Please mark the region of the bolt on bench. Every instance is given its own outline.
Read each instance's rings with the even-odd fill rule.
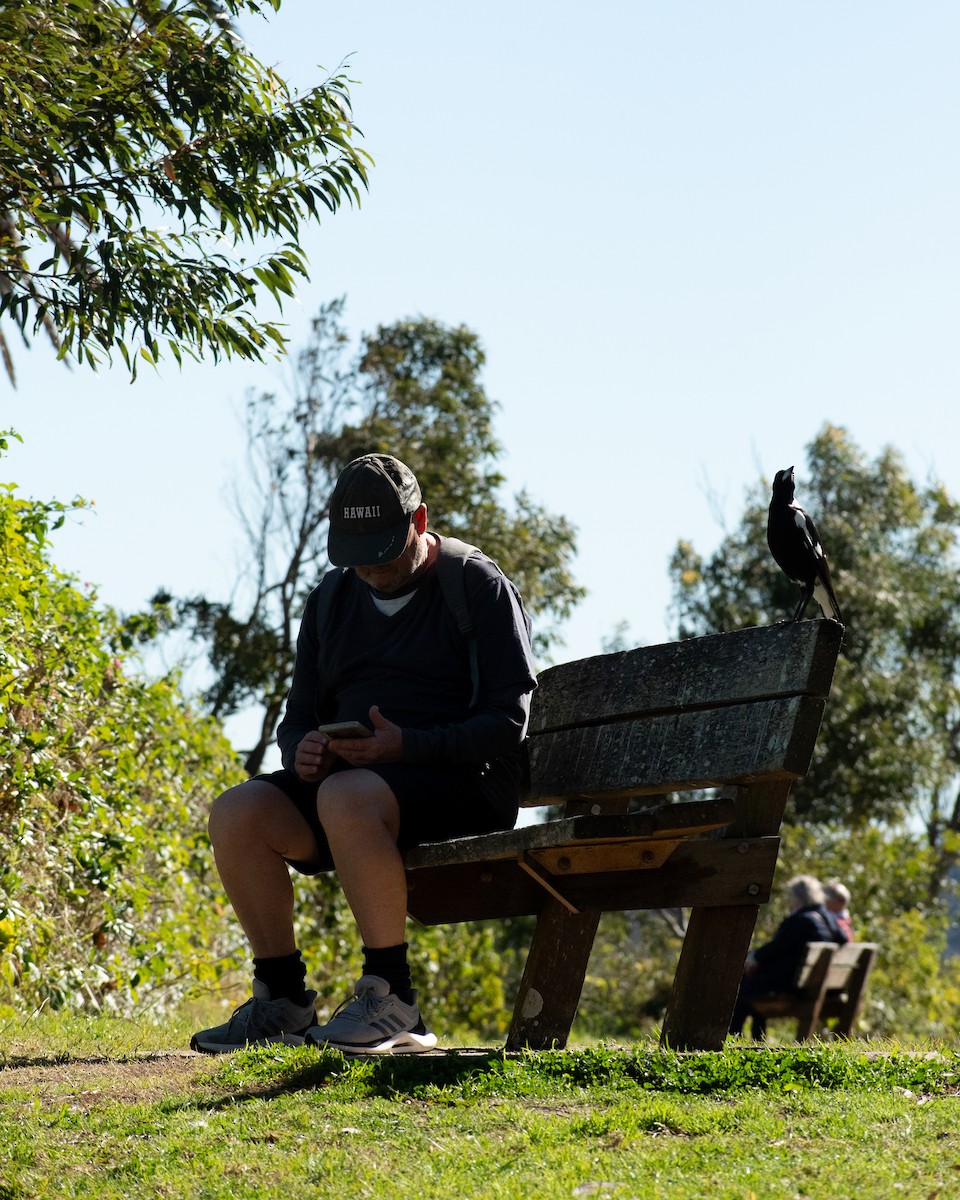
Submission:
[[[406,853],[410,916],[424,925],[536,915],[537,921],[507,1039],[507,1048],[565,1046],[574,1019],[600,915],[607,911],[684,907],[692,909],[662,1030],[661,1044],[676,1049],[720,1049],[726,1035],[759,907],[769,899],[779,846],[779,830],[791,784],[809,768],[842,637],[842,628],[833,621],[817,620],[761,627],[599,656],[555,666],[541,673],[530,720],[531,784],[527,806],[563,805],[561,817],[510,831],[419,846]],[[705,799],[664,803],[664,793],[719,789]],[[645,795],[653,798],[650,807],[632,811]]]

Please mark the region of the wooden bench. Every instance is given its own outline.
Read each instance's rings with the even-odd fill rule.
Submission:
[[[831,1032],[839,1037],[851,1037],[863,1001],[866,983],[878,953],[878,945],[871,943],[851,943],[841,946],[831,943],[809,943],[805,960],[799,968],[793,992],[756,998],[752,1003],[753,1008],[768,1018],[791,1017],[797,1019],[796,1040],[807,1040],[829,1021],[837,1021]]]
[[[760,904],[768,901],[779,847],[779,829],[792,781],[808,770],[843,633],[835,622],[819,620],[760,627],[589,658],[549,668],[540,677],[530,720],[531,805],[563,805],[562,816],[511,831],[416,847],[406,855],[410,916],[424,925],[536,915],[537,921],[507,1038],[507,1048],[565,1046],[576,1012],[599,919],[604,911],[686,907],[692,909],[662,1029],[662,1043],[678,1049],[720,1049],[725,1038]],[[671,792],[706,791],[705,798],[674,802]]]

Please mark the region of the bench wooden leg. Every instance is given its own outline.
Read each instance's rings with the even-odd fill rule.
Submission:
[[[822,997],[810,1001],[807,1011],[802,1015],[798,1017],[795,1039],[798,1043],[810,1040],[814,1035],[818,1028],[820,1020]]]
[[[835,1011],[835,1015],[839,1018],[835,1031],[837,1037],[848,1038],[852,1036],[854,1026],[863,1003],[867,978],[871,972],[876,955],[876,950],[865,950],[851,973],[845,989],[845,998]]]
[[[661,1046],[675,1050],[721,1050],[727,1035],[755,925],[759,906],[747,905],[692,910],[688,925],[661,1034]]]
[[[807,988],[812,993],[806,1013],[798,1017],[796,1039],[799,1043],[808,1040],[814,1036],[821,1022],[821,1011],[825,1000],[827,975],[835,952],[834,947],[823,947],[807,981]]]
[[[661,1034],[661,1045],[680,1050],[720,1050],[724,1044],[739,989],[743,968],[755,927],[759,904],[692,910]],[[775,780],[771,782],[739,786],[734,790],[738,813],[726,837],[775,836],[779,830],[790,790],[790,781]]]
[[[535,932],[525,966],[517,1001],[506,1042],[507,1049],[565,1047],[580,998],[584,980],[600,917],[596,910],[574,914],[556,900],[550,899],[538,916]]]

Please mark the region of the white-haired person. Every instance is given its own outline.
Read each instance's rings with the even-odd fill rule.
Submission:
[[[772,939],[748,956],[730,1027],[730,1034],[741,1035],[747,1018],[752,1017],[752,1032],[755,1040],[764,1040],[766,1032],[766,1019],[752,1007],[752,999],[768,994],[787,992],[793,987],[797,971],[805,956],[807,942],[825,941],[845,944],[849,939],[826,907],[824,889],[818,879],[808,875],[799,875],[788,881],[787,890],[790,907],[790,913],[780,924]]]

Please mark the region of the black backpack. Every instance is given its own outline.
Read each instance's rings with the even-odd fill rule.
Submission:
[[[467,643],[470,664],[471,686],[470,709],[475,708],[479,700],[480,690],[479,660],[475,628],[467,600],[463,576],[466,560],[479,552],[478,548],[457,538],[443,537],[440,541],[440,550],[436,565],[438,579],[445,601],[455,617],[460,632]],[[316,614],[316,628],[318,641],[322,640],[336,588],[346,569],[333,567],[322,577],[319,589]],[[508,577],[503,575],[517,600],[525,621],[528,637],[531,633],[531,623],[518,589]]]

